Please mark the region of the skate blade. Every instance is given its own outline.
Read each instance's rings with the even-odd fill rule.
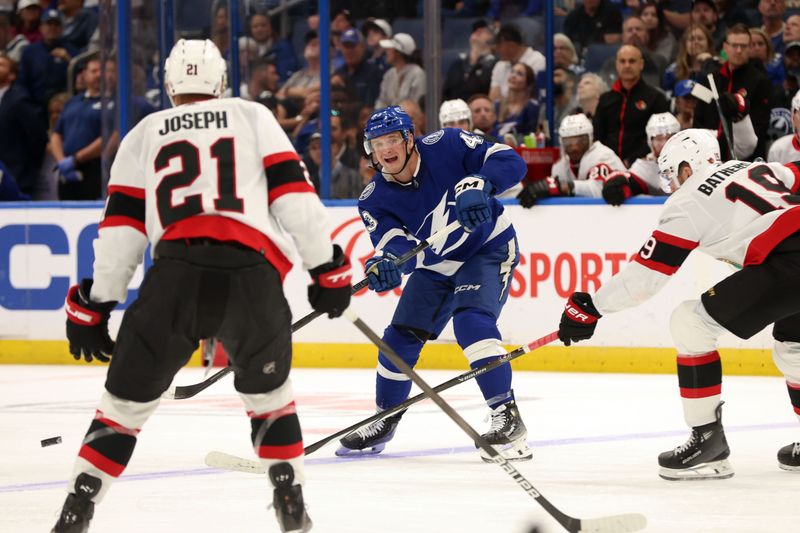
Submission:
[[[352,449],[342,446],[341,446],[335,451],[335,455],[341,457],[353,457],[375,455],[381,453],[385,448],[385,442],[374,446],[362,449]]]
[[[527,442],[523,439],[514,443],[499,445],[491,445],[503,458],[510,462],[519,462],[531,460],[533,455],[532,450],[528,447]],[[480,456],[483,461],[489,463],[495,462],[493,458],[488,455],[484,450],[480,449]]]
[[[778,465],[780,469],[787,471],[798,472],[800,472],[800,466],[795,466],[787,465],[780,463]]]
[[[712,479],[726,479],[730,478],[734,475],[734,471],[729,461],[726,459],[724,460],[705,463],[686,469],[672,469],[661,467],[659,471],[659,476],[665,480],[676,481]]]

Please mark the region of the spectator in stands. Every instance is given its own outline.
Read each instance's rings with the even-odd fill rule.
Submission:
[[[661,75],[667,64],[666,59],[656,54],[651,54],[647,49],[649,42],[649,34],[642,19],[634,15],[626,19],[623,24],[623,34],[622,38],[623,44],[635,46],[642,52],[644,63],[644,68],[641,75],[646,83],[657,88],[661,79]],[[600,74],[609,84],[613,84],[617,78],[616,58],[612,57],[605,61]]]
[[[713,73],[716,85],[720,95],[719,102],[725,116],[732,122],[739,122],[744,116],[749,115],[758,143],[753,153],[736,153],[737,158],[745,160],[757,157],[766,157],[766,144],[770,115],[771,85],[764,70],[749,62],[750,34],[748,28],[742,24],[738,24],[728,30],[724,46],[728,61],[720,64],[712,59],[707,60],[703,66],[703,71]],[[719,115],[714,103],[707,103],[699,101],[695,112],[694,127],[721,130]],[[722,157],[730,153],[725,137],[718,133]],[[702,78],[699,82],[707,85],[708,81]]]
[[[335,73],[342,76],[353,89],[356,99],[366,105],[372,106],[378,96],[382,75],[378,67],[368,62],[366,58],[364,39],[356,29],[349,29],[340,36],[341,50],[345,65],[339,69]]]
[[[784,43],[783,39],[784,25],[783,19],[786,11],[786,5],[784,0],[760,0],[758,4],[758,10],[762,19],[762,24],[761,28],[766,34],[771,41],[772,48],[777,54],[782,54],[784,50]]]
[[[276,64],[269,57],[263,57],[256,60],[250,64],[250,78],[240,88],[240,96],[245,99],[250,100],[254,100],[262,96],[263,93],[268,92],[274,94],[278,92],[280,79]]]
[[[564,21],[563,31],[582,51],[591,43],[603,43],[610,44],[619,42],[621,38],[622,24],[622,17],[618,6],[608,0],[584,0],[569,13]]]
[[[17,7],[17,22],[13,32],[15,35],[22,34],[29,43],[39,42],[42,38],[42,36],[39,28],[40,24],[41,16],[43,12],[42,8],[37,0],[19,0]]]
[[[769,79],[773,86],[782,86],[785,77],[782,55],[775,53],[772,46],[772,41],[764,30],[760,28],[750,28],[751,42],[749,56],[752,61],[760,63],[765,69]]]
[[[426,116],[418,102],[408,99],[399,101],[398,105],[410,116],[415,129],[415,135],[423,135],[427,132],[426,121]]]
[[[393,33],[391,25],[385,19],[380,19],[370,18],[363,24],[361,29],[362,33],[365,37],[367,48],[367,60],[378,67],[383,74],[391,67],[387,62],[385,50],[379,43],[382,40],[388,39],[392,37]]]
[[[102,140],[101,77],[100,58],[92,57],[86,61],[82,75],[86,88],[85,92],[76,95],[67,102],[56,126],[50,137],[50,148],[57,161],[61,181],[59,185],[59,199],[64,200],[94,200],[101,198],[101,164]]]
[[[544,2],[540,0],[489,0],[489,9],[485,11],[485,16],[491,20],[509,20],[518,17],[533,17],[541,14],[544,7]],[[483,16],[478,9],[476,15],[463,14],[463,9],[456,12],[458,16]],[[484,5],[485,2],[478,0],[476,4]]]
[[[417,64],[413,62],[412,56],[417,48],[413,38],[407,33],[397,33],[390,39],[380,41],[380,46],[386,49],[387,61],[392,67],[386,72],[380,85],[380,91],[374,105],[376,109],[399,104],[400,100],[408,99],[418,103],[424,97],[426,90],[426,75],[422,68]]]
[[[0,51],[0,161],[4,162],[23,193],[31,195],[34,191],[47,140],[44,119],[40,112],[30,99],[26,90],[16,81],[17,65],[4,53]]]
[[[539,52],[524,44],[520,30],[514,24],[504,24],[498,31],[495,37],[496,43],[495,47],[499,60],[493,67],[489,95],[493,101],[498,101],[507,96],[508,88],[508,81],[513,64],[520,62],[529,66],[535,74],[545,69],[546,63],[544,56]]]
[[[787,18],[784,25],[782,38],[784,45],[784,52],[789,43],[793,42],[800,41],[800,15],[795,14],[788,17]]]
[[[742,0],[714,0],[716,6],[719,14],[719,20],[724,23],[726,28],[730,28],[736,24],[744,24],[747,28],[754,25],[744,8]]]
[[[649,36],[646,48],[650,53],[660,55],[668,64],[674,57],[676,52],[677,42],[662,13],[656,0],[644,0],[636,12],[643,22],[648,32]]]
[[[580,76],[586,71],[579,63],[579,58],[574,45],[568,36],[563,33],[556,33],[553,37],[553,52],[554,68],[560,67],[570,72],[576,76]]]
[[[344,53],[341,46],[341,36],[350,30],[356,30],[355,25],[355,21],[349,9],[332,9],[331,26],[331,34],[336,51],[334,56],[331,61],[333,70],[338,70],[345,64]],[[319,28],[310,28],[314,30]],[[363,41],[363,34],[361,38]]]
[[[652,114],[669,111],[668,101],[661,91],[649,85],[641,78],[644,62],[641,50],[633,45],[623,45],[616,54],[616,65],[618,78],[610,90],[601,96],[593,119],[594,133],[598,140],[616,152],[628,167],[637,158],[644,156],[648,151],[645,133],[645,125]]]
[[[609,88],[605,81],[596,73],[587,72],[581,76],[576,91],[576,98],[579,110],[589,118],[592,119],[595,115],[598,103],[601,95],[607,92]]]
[[[672,92],[674,99],[674,113],[679,122],[681,130],[693,128],[694,116],[697,100],[691,93],[696,82],[690,79],[686,79],[678,82],[675,86]]]
[[[58,0],[58,8],[62,15],[64,27],[62,37],[76,49],[81,52],[85,50],[98,24],[97,12],[93,9],[84,7],[84,0]]]
[[[493,34],[487,22],[482,18],[473,23],[469,41],[469,51],[460,53],[458,57],[448,68],[443,85],[443,96],[444,100],[460,98],[465,100],[475,93],[489,93],[492,71],[497,59],[492,52]]]
[[[578,105],[575,96],[575,83],[576,79],[575,75],[562,67],[555,67],[553,70],[554,94],[554,127],[557,131],[563,117],[574,113],[577,109]],[[542,106],[540,119],[543,119],[546,111]]]
[[[497,116],[494,104],[487,94],[476,94],[469,98],[468,103],[472,116],[473,132],[480,134],[494,137],[495,126],[497,120]]]
[[[521,62],[517,62],[512,67],[508,82],[508,94],[498,102],[497,136],[503,138],[510,133],[516,140],[520,145],[524,136],[537,131],[539,115],[539,102],[535,99],[536,89],[535,76],[530,66]]]
[[[33,200],[41,200],[54,201],[58,200],[58,184],[59,180],[57,168],[57,160],[52,153],[48,142],[45,153],[39,172],[37,183],[33,195]],[[70,95],[65,92],[61,92],[52,96],[48,102],[47,109],[47,115],[48,128],[47,133],[48,139],[56,125],[66,103],[70,99]]]
[[[713,40],[711,35],[704,25],[691,23],[686,29],[680,39],[675,62],[669,65],[665,71],[661,81],[661,88],[666,91],[671,91],[678,81],[688,79],[698,80],[700,74],[700,70],[703,62],[712,56],[713,48]]]
[[[29,43],[23,34],[13,35],[13,27],[11,23],[11,12],[0,11],[0,52],[4,52],[10,59],[16,63],[20,62],[23,50]]]
[[[321,133],[315,132],[310,135],[304,154],[302,158],[310,179],[318,195],[321,195],[320,174],[322,149],[321,148]]]
[[[27,90],[32,99],[43,109],[52,96],[67,89],[67,72],[70,60],[78,54],[78,50],[70,43],[62,38],[62,23],[60,13],[56,10],[49,10],[43,15],[41,28],[43,39],[39,42],[28,46],[23,53],[22,60],[19,67],[19,81]]]
[[[289,76],[299,68],[296,56],[291,44],[288,40],[281,38],[275,34],[272,22],[266,14],[260,13],[253,14],[249,21],[249,31],[250,35],[255,41],[258,47],[258,53],[259,57],[267,57],[274,61],[281,81],[287,80]],[[240,41],[246,38],[241,36]]]
[[[691,22],[703,25],[712,36],[713,47],[712,51],[719,51],[725,38],[726,28],[725,22],[719,19],[719,12],[715,0],[693,0],[691,15]]]
[[[211,39],[220,51],[223,57],[228,58],[229,54],[230,32],[228,23],[227,4],[223,3],[219,3],[214,7],[211,30]]]
[[[307,94],[320,90],[320,45],[318,35],[316,31],[311,30],[307,32],[304,39],[305,43],[303,55],[306,62],[306,67],[296,71],[289,78],[280,88],[277,93],[277,97],[281,99],[289,99],[302,101]]]
[[[363,185],[358,171],[360,155],[358,150],[348,144],[345,133],[346,125],[340,113],[334,111],[331,115],[330,123],[331,149],[331,161],[332,165],[330,191],[330,197],[334,199],[340,199],[357,198],[363,189]]]

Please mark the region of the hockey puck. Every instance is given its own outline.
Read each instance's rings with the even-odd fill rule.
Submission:
[[[63,441],[62,440],[61,436],[57,436],[55,437],[49,438],[41,440],[41,446],[44,447],[59,444]]]

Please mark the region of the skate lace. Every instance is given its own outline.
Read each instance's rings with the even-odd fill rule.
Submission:
[[[793,444],[792,453],[792,457],[799,456],[800,456],[800,442]]]
[[[675,448],[675,454],[677,455],[681,454],[687,450],[697,442],[697,432],[692,431],[691,435],[687,442]]]
[[[506,425],[507,419],[507,415],[505,409],[501,412],[494,411],[490,414],[491,420],[491,424],[489,432],[498,431],[502,431]]]
[[[372,437],[378,434],[383,428],[386,419],[381,419],[372,424],[362,428],[359,428],[356,432],[359,436],[363,438],[367,438]]]

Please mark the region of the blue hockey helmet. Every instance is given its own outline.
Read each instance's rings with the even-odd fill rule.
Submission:
[[[377,110],[371,115],[366,124],[364,131],[364,147],[365,151],[368,155],[372,153],[370,145],[370,141],[375,138],[397,131],[401,132],[404,140],[407,142],[414,133],[413,123],[409,115],[399,106],[392,106]]]

